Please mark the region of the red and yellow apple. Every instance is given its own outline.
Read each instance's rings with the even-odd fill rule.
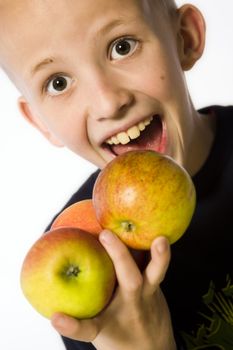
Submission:
[[[110,300],[114,289],[116,278],[113,264],[105,249],[95,237],[89,233],[76,228],[57,228],[40,237],[34,244],[28,252],[24,260],[21,270],[21,287],[24,294],[27,299],[36,310],[45,317],[50,318],[56,312],[61,312],[80,319],[93,317],[103,310]]]
[[[85,200],[79,201],[71,205],[66,208],[57,216],[52,225],[51,229],[62,227],[75,227],[86,231],[94,235],[98,236],[102,229],[102,228],[97,220],[93,204],[91,199],[87,199]]]
[[[196,199],[196,194],[194,185],[191,178],[185,169],[179,165],[171,158],[153,151],[147,150],[130,151],[120,155],[113,159],[100,173],[95,183],[93,191],[93,202],[97,218],[103,228],[108,229],[117,234],[124,243],[132,248],[145,250],[149,249],[153,240],[158,236],[166,236],[171,244],[175,242],[183,235],[189,224],[195,209]]]

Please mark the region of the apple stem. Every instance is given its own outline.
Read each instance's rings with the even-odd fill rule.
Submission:
[[[69,277],[73,276],[77,277],[80,271],[79,267],[77,266],[72,265],[70,266],[69,266],[66,272],[66,275]]]
[[[122,223],[121,221],[121,225],[124,230],[128,232],[130,232],[134,231],[135,227],[135,225],[131,222],[127,221],[123,221]]]

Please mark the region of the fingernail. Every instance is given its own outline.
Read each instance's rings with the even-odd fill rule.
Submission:
[[[105,230],[101,232],[99,237],[102,243],[108,244],[112,242],[113,240],[113,235],[110,231],[106,230]]]
[[[167,251],[168,247],[168,240],[163,238],[164,239],[161,239],[158,243],[157,241],[156,248],[156,249],[159,254],[163,254]]]

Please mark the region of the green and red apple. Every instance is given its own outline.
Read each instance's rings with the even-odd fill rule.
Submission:
[[[45,317],[50,318],[56,312],[61,312],[80,319],[93,317],[103,310],[109,302],[112,296],[114,290],[116,278],[113,264],[105,249],[93,235],[79,229],[65,227],[67,228],[58,228],[48,232],[37,240],[28,252],[24,260],[21,271],[21,287],[25,296],[34,308]]]
[[[179,165],[170,157],[148,150],[136,150],[127,152],[116,157],[101,171],[94,186],[93,195],[93,202],[97,218],[102,227],[110,230],[119,236],[122,241],[131,248],[148,250],[152,242],[158,235],[166,236],[171,244],[175,242],[183,235],[189,224],[194,212],[196,201],[196,194],[194,185],[191,178],[185,169]]]

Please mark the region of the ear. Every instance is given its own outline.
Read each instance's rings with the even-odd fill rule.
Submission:
[[[179,24],[178,33],[178,45],[181,65],[183,70],[187,70],[191,69],[196,62],[202,55],[204,49],[205,43],[205,22],[203,17],[200,11],[193,5],[188,4],[181,7],[178,11],[178,26]]]
[[[35,114],[30,105],[26,100],[26,99],[22,96],[18,98],[18,106],[21,113],[26,120],[34,127],[40,131],[49,142],[58,147],[62,147],[64,146],[62,142],[57,138],[53,135],[53,134],[36,114]]]

